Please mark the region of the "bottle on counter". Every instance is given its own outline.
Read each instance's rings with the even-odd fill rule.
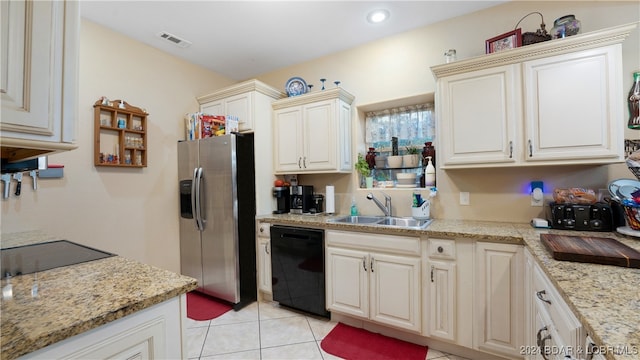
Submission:
[[[431,161],[431,157],[427,155],[427,161],[428,161],[427,165],[425,169],[425,187],[435,186],[436,171],[434,166]]]
[[[354,198],[353,196],[350,211],[350,215],[353,216],[357,216],[358,214],[358,210],[356,200],[355,196]]]
[[[630,91],[627,99],[628,103],[629,111],[630,115],[628,123],[628,128],[633,129],[640,129],[640,72],[634,72],[634,83]]]

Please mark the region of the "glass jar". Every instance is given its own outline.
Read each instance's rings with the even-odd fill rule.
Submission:
[[[566,15],[559,18],[554,21],[554,26],[552,29],[551,34],[553,39],[564,38],[568,36],[576,35],[580,32],[581,26],[581,22],[572,15]]]

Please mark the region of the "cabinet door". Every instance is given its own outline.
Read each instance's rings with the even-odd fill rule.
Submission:
[[[200,112],[207,114],[214,115],[223,115],[227,112],[225,110],[224,101],[222,100],[217,100],[204,104],[203,103],[200,107]]]
[[[301,107],[296,107],[277,110],[274,114],[274,125],[273,129],[274,133],[274,168],[276,173],[281,172],[298,173],[302,168],[303,141],[302,132],[302,111]]]
[[[515,65],[505,65],[442,78],[439,82],[438,89],[439,117],[438,130],[440,134],[442,150],[442,166],[471,164],[514,163],[519,156],[519,146],[516,134],[518,130],[516,126],[521,117],[522,107],[519,68]]]
[[[624,98],[620,90],[622,77],[620,68],[621,44],[538,59],[523,63],[526,112],[525,115],[527,150],[525,157],[526,161],[551,160],[596,159],[622,160],[624,117],[621,111],[620,101]]]
[[[253,125],[252,102],[253,92],[249,92],[229,97],[225,101],[226,107],[224,115],[232,115],[238,117],[239,131],[248,131],[253,130]]]
[[[75,141],[75,130],[77,89],[78,33],[79,15],[77,1],[3,1],[1,5],[3,38],[1,51],[3,55],[0,74],[2,113],[0,127],[2,137],[63,143]]]
[[[419,258],[413,258],[372,253],[370,261],[371,301],[371,310],[370,319],[397,327],[418,332],[421,331],[420,276],[421,262]]]
[[[523,250],[521,245],[477,242],[476,247],[476,264],[475,279],[477,288],[475,292],[476,302],[474,317],[474,347],[480,350],[490,351],[517,357],[521,357],[520,348],[523,342],[524,321],[523,274]]]
[[[336,159],[336,153],[337,149],[336,140],[339,136],[336,132],[336,119],[335,102],[331,100],[316,103],[304,106],[303,110],[304,134],[303,170],[329,170],[337,168]]]
[[[258,289],[266,293],[271,294],[272,292],[272,284],[271,261],[271,256],[270,239],[265,237],[258,237],[258,247],[257,251],[258,257]]]
[[[326,249],[326,303],[329,310],[333,310],[367,319],[369,315],[369,257],[366,252],[328,247]]]
[[[429,336],[454,341],[456,334],[455,330],[456,316],[456,266],[454,262],[442,261],[429,261],[430,274],[429,285]]]

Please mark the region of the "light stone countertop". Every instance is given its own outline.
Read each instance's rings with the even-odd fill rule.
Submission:
[[[13,359],[144,309],[181,295],[196,288],[197,284],[195,279],[118,256],[38,272],[38,295],[35,299],[30,296],[34,278],[33,273],[10,278],[13,289],[13,297],[9,299],[2,298],[0,320],[1,359]],[[2,235],[2,248],[33,244],[61,239],[36,231]],[[2,288],[7,284],[6,280],[2,280]]]
[[[522,244],[526,246],[597,345],[601,346],[606,358],[612,360],[640,360],[640,269],[635,269],[613,266],[554,260],[541,242],[540,235],[545,233],[566,235],[613,238],[628,246],[640,251],[640,238],[629,237],[615,232],[584,232],[548,229],[534,229],[528,224],[435,219],[425,230],[383,228],[379,226],[373,226],[332,223],[326,222],[333,216],[315,215],[295,215],[291,214],[277,215],[268,214],[257,217],[258,221],[281,225],[304,226],[338,230],[352,230],[390,234],[453,238],[467,238],[482,241]]]

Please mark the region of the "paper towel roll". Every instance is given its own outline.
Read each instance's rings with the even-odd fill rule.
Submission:
[[[335,212],[335,199],[334,190],[335,192],[334,186],[326,186],[325,195],[325,213],[330,214],[336,213]]]

